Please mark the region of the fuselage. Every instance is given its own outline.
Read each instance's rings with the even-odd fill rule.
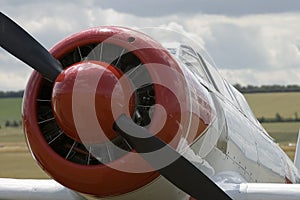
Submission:
[[[205,104],[210,104],[210,119],[208,125],[205,129],[191,145],[187,147],[188,134],[184,134],[185,136],[178,145],[178,150],[183,149],[184,155],[195,165],[208,176],[217,183],[231,183],[235,184],[246,183],[299,183],[300,177],[297,169],[289,158],[268,134],[258,121],[254,116],[247,102],[242,94],[220,76],[216,68],[206,61],[193,48],[183,45],[166,47],[179,63],[189,87],[190,111],[194,115],[200,115],[195,107]],[[154,181],[135,191],[119,196],[106,199],[154,199],[158,198],[171,199],[193,199],[177,188],[163,177],[159,176]],[[204,99],[202,95],[206,95]]]
[[[216,68],[208,62],[195,50],[190,47],[179,45],[179,48],[172,50],[177,59],[181,60],[181,64],[186,70],[186,74],[194,74],[186,76],[189,80],[190,88],[203,88],[213,103],[213,107],[215,111],[215,118],[206,130],[192,146],[195,153],[208,162],[215,171],[214,175],[211,175],[212,178],[218,178],[218,174],[222,174],[222,178],[226,178],[226,171],[231,178],[230,171],[240,175],[240,181],[266,183],[298,183],[300,179],[298,171],[290,159],[274,141],[254,116],[247,102],[242,94],[236,89],[221,77]],[[188,57],[182,58],[182,51],[189,52]],[[194,77],[196,81],[190,81]]]

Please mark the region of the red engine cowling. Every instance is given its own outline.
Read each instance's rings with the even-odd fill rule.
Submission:
[[[193,142],[203,131],[207,126],[207,110],[209,110],[209,103],[205,102],[196,108],[196,112],[191,112],[191,106],[195,111],[195,106],[191,105],[197,103],[190,100],[188,85],[181,69],[171,55],[158,43],[142,33],[125,28],[117,27],[100,27],[87,30],[73,35],[65,39],[53,47],[50,53],[63,64],[64,70],[53,84],[34,71],[29,81],[24,95],[23,106],[23,113],[24,129],[28,143],[33,155],[41,167],[54,179],[67,187],[77,191],[102,197],[120,195],[137,189],[149,183],[160,175],[138,156],[125,140],[113,130],[114,119],[123,112],[131,116],[134,121],[176,148],[181,137],[185,137],[189,143]]]

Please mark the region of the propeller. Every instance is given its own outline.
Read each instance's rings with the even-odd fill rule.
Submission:
[[[56,78],[60,73],[62,71],[62,67],[59,61],[58,61],[39,43],[30,35],[23,29],[8,17],[1,12],[0,13],[0,46],[22,61],[30,66],[37,71],[42,74],[44,78],[48,79],[49,81],[54,82]]]
[[[232,200],[229,196],[212,181],[204,174],[190,162],[184,157],[163,141],[158,138],[150,133],[144,128],[137,125],[128,117],[124,114],[123,114],[115,121],[114,128],[121,136],[125,138],[130,145],[139,153],[143,153],[140,155],[155,168],[160,174],[171,182],[176,186],[194,198],[199,199],[222,200]],[[168,165],[162,168],[158,167],[159,163],[161,162],[160,157],[170,160],[170,159],[175,160]],[[163,151],[156,151],[162,148],[163,148]],[[147,155],[150,153],[151,151],[151,156]]]

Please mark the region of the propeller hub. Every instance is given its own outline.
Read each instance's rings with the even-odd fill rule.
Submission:
[[[84,62],[76,63],[62,72],[57,78],[54,84],[52,95],[52,104],[54,115],[60,128],[64,131],[64,133],[74,140],[82,143],[89,144],[103,143],[112,140],[117,136],[113,128],[114,119],[124,112],[131,117],[134,110],[134,99],[131,95],[133,90],[130,82],[126,77],[122,76],[122,72],[118,69],[106,63],[97,61],[88,61]]]

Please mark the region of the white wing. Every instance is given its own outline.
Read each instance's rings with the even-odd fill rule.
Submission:
[[[84,198],[78,194],[71,190],[61,185],[53,180],[21,179],[16,179],[0,178],[0,199],[11,200],[22,200],[26,199],[35,200],[63,200],[61,199],[68,200],[84,200]]]
[[[223,183],[225,184],[220,184],[220,186],[232,199],[237,200],[299,200],[300,198],[300,184],[280,184],[258,183],[247,183],[235,184]]]

